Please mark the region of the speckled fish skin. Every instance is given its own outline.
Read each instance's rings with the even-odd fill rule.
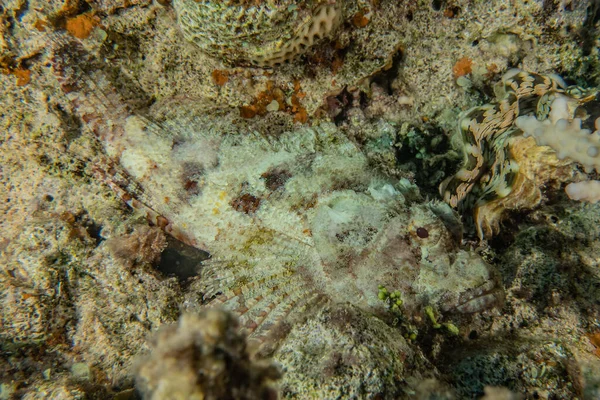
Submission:
[[[200,278],[193,285],[185,307],[222,306],[237,313],[245,330],[254,338],[265,343],[275,325],[325,301],[348,302],[383,317],[389,316],[385,305],[378,297],[378,285],[401,291],[407,316],[421,313],[424,306],[431,305],[443,312],[477,312],[501,304],[503,295],[494,270],[477,255],[460,249],[437,214],[451,213],[444,203],[408,204],[403,194],[406,184],[387,178],[373,169],[359,147],[342,134],[333,123],[301,128],[275,138],[266,138],[258,133],[234,132],[230,115],[207,114],[194,119],[174,119],[156,123],[131,113],[97,67],[89,75],[77,64],[90,59],[74,41],[56,40],[52,53],[52,68],[75,112],[84,122],[84,127],[101,141],[115,165],[102,166],[99,178],[111,186],[132,207],[145,213],[150,221],[184,242],[210,252],[213,258],[203,265]],[[427,229],[427,237],[417,235],[417,228]]]

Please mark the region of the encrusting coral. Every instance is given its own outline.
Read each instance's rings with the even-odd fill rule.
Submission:
[[[284,1],[250,2],[237,0],[215,1],[174,0],[173,5],[178,15],[178,20],[186,39],[196,44],[205,52],[234,63],[239,62],[262,66],[272,66],[289,60],[303,53],[317,41],[330,35],[341,22],[343,1],[315,0],[298,2],[288,0]]]
[[[500,220],[505,210],[530,209],[540,204],[542,197],[542,186],[572,181],[574,177],[573,161],[578,161],[588,168],[598,165],[597,133],[590,136],[590,130],[580,129],[582,117],[586,125],[593,126],[594,120],[592,106],[596,104],[597,91],[565,86],[561,78],[513,70],[507,73],[497,87],[500,97],[499,102],[472,109],[461,115],[458,130],[462,143],[464,158],[463,167],[454,175],[446,179],[440,186],[440,191],[446,201],[464,214],[471,214],[479,239],[488,238],[498,233]]]
[[[600,201],[600,181],[590,180],[591,181],[586,181],[571,183],[565,187],[565,191],[570,198],[576,200],[584,201],[588,202],[593,203]]]

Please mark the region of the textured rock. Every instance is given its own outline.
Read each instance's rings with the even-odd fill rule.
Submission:
[[[527,397],[556,398],[574,398],[583,396],[580,373],[574,366],[574,356],[568,348],[557,343],[529,342],[518,343],[513,341],[509,344],[498,342],[488,345],[481,345],[471,348],[463,347],[459,353],[451,352],[446,356],[453,357],[452,369],[445,371],[456,384],[460,398],[478,398],[483,395],[485,386],[500,387],[506,387],[516,393],[523,394]]]
[[[321,310],[310,320],[298,323],[293,327],[287,340],[274,356],[274,360],[284,366],[284,373],[280,382],[282,397],[287,398],[319,399],[352,398],[373,398],[389,399],[406,398],[426,378],[434,378],[438,373],[433,367],[426,373],[419,372],[428,369],[425,359],[419,353],[418,349],[399,336],[397,330],[388,326],[381,321],[349,305],[328,305]]]
[[[48,97],[40,95],[32,86],[17,87],[12,76],[0,75],[1,125],[11,127],[0,148],[1,184],[0,210],[2,214],[0,242],[0,342],[2,353],[0,364],[0,382],[2,395],[10,388],[18,398],[37,399],[41,393],[60,399],[111,398],[111,385],[132,386],[131,368],[135,355],[143,346],[149,331],[177,317],[176,299],[178,287],[175,279],[166,279],[155,272],[150,264],[155,262],[155,251],[146,259],[136,259],[138,254],[112,254],[104,243],[112,238],[118,242],[132,237],[129,233],[157,232],[139,225],[140,219],[128,215],[122,204],[107,188],[86,176],[87,165],[74,155],[75,147],[80,156],[87,154],[92,160],[97,154],[89,138],[79,135],[64,114],[50,105]],[[88,381],[75,383],[71,368],[74,363],[85,363],[91,373]],[[140,243],[156,243],[165,235],[160,234]]]

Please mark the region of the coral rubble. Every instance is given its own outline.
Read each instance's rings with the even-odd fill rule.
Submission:
[[[268,363],[252,360],[246,348],[245,337],[237,331],[237,324],[234,318],[225,312],[212,310],[199,315],[191,314],[183,314],[176,325],[165,326],[160,329],[153,340],[152,352],[138,364],[137,371],[138,387],[145,399],[161,400],[166,399],[178,400],[207,399],[265,399],[277,397],[275,390],[271,385],[280,375],[276,367]]]

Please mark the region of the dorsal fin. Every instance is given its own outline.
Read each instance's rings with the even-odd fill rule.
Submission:
[[[127,121],[134,113],[110,83],[98,63],[83,47],[77,40],[55,33],[52,38],[51,61],[53,71],[64,93],[63,98],[71,104],[76,114],[82,121],[84,130],[91,133],[101,144],[105,151],[109,154],[115,150],[111,146],[119,146],[119,140],[124,134]],[[124,201],[135,210],[141,211],[152,225],[156,225],[183,242],[193,246],[198,245],[193,237],[180,229],[173,226],[169,220],[158,210],[158,206],[152,202],[152,198],[146,194],[142,186],[138,184],[122,166],[109,156],[104,155],[94,165],[92,169],[96,178],[108,186]],[[145,121],[147,129],[159,132],[164,129],[159,124],[144,117],[137,116]]]

